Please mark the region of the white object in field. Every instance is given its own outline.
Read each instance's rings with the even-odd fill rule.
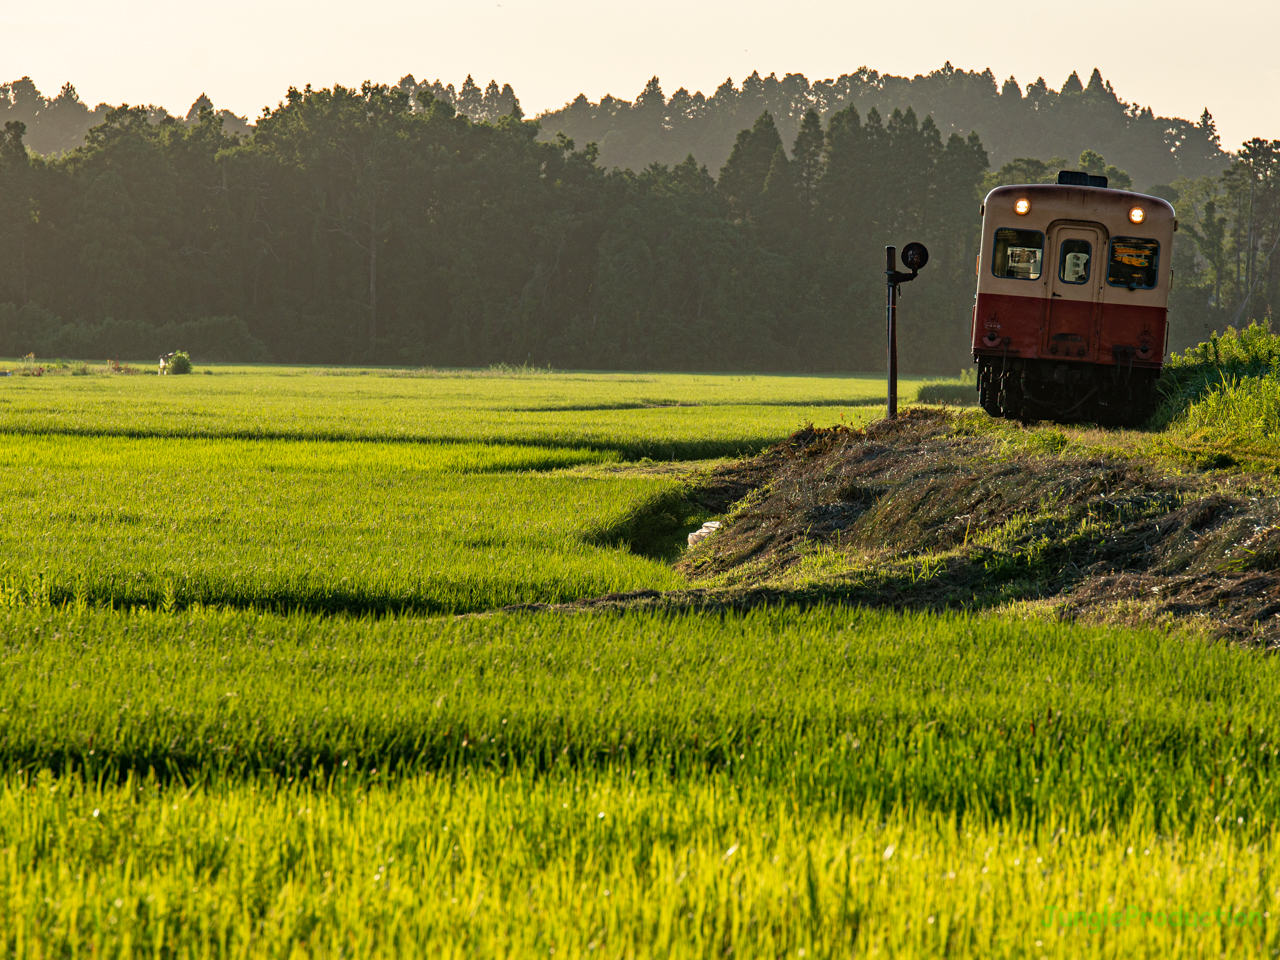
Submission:
[[[700,529],[688,535],[688,546],[692,547],[715,531],[720,528],[721,524],[719,521],[709,521],[704,523]]]

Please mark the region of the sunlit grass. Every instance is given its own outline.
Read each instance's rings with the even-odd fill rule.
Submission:
[[[1272,657],[1180,635],[965,616],[900,616],[834,607],[678,614],[491,615],[495,606],[682,584],[671,568],[600,535],[674,492],[684,469],[627,466],[625,459],[722,456],[755,450],[805,423],[862,422],[879,413],[880,379],[218,368],[213,377],[7,377],[0,385],[0,689],[0,952],[17,956],[961,957],[1275,955],[1277,770],[1278,666]],[[957,429],[993,438],[991,457],[1159,451],[1139,433],[1011,424],[966,412]],[[830,574],[832,558],[818,551],[798,565],[801,580]]]
[[[1265,376],[1232,378],[1210,389],[1189,408],[1181,426],[1188,431],[1204,430],[1250,442],[1266,441],[1273,442],[1280,438],[1280,376],[1274,373]]]
[[[100,603],[184,606],[192,603],[254,605],[279,609],[473,611],[532,601],[552,602],[641,587],[672,587],[681,581],[668,567],[619,547],[594,546],[590,537],[676,485],[674,480],[651,476],[570,474],[554,468],[616,461],[614,452],[508,445],[303,442],[16,435],[0,446],[0,592],[35,591],[54,600],[76,597]]]
[[[213,376],[8,377],[0,381],[0,432],[348,440],[363,439],[534,444],[616,450],[627,458],[690,459],[753,453],[807,423],[863,422],[883,412],[884,381],[879,377],[546,373],[479,377],[465,371],[435,376],[404,376],[405,371],[338,371],[297,368],[218,368]],[[919,381],[903,380],[903,399],[909,398]]]
[[[424,773],[389,785],[340,776],[322,783],[213,781],[193,788],[138,779],[116,789],[12,774],[0,786],[0,945],[16,955],[459,957],[463,956],[660,957],[767,956],[1147,957],[1267,955],[1280,942],[1270,913],[1277,903],[1270,879],[1280,862],[1271,840],[1248,844],[1228,829],[1204,829],[1174,838],[1129,825],[1115,832],[1081,830],[1066,820],[1054,831],[955,819],[905,807],[886,816],[803,810],[781,794],[723,777],[637,779],[620,769],[537,779],[481,771],[462,779]]]
[[[211,773],[299,775],[342,767],[389,772],[489,769],[545,774],[566,763],[576,768],[622,766],[683,776],[721,768],[782,790],[809,809],[911,804],[1046,826],[1065,817],[1095,828],[1137,821],[1171,835],[1226,815],[1257,837],[1280,811],[1280,782],[1271,783],[1277,747],[1268,733],[1280,718],[1274,696],[1280,665],[1267,657],[1161,634],[957,616],[870,614],[839,608],[758,611],[750,614],[511,615],[425,621],[371,620],[193,610],[177,615],[21,607],[1,616],[0,757],[9,768],[85,769],[95,778],[151,769],[189,779]]]
[[[421,622],[195,611],[174,615],[20,608],[3,615],[0,739],[6,770],[0,795],[0,938],[10,952],[205,955],[457,955],[656,956],[912,954],[987,957],[1249,953],[1276,946],[1274,872],[1276,665],[1261,655],[1161,634],[970,618],[779,610],[740,615],[512,616]]]

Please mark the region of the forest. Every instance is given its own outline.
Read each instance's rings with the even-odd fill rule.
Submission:
[[[560,110],[541,115],[545,130],[600,144],[602,164],[636,169],[652,161],[676,163],[689,152],[716,168],[727,158],[738,130],[751,124],[760,113],[769,110],[785,139],[793,138],[806,112],[813,109],[824,119],[852,104],[865,116],[874,108],[883,116],[911,107],[920,116],[931,115],[942,134],[978,132],[993,164],[998,166],[1019,157],[1076,157],[1089,148],[1128,172],[1140,188],[1184,177],[1218,174],[1228,161],[1207,107],[1197,122],[1156,116],[1151,108],[1125,102],[1095,68],[1086,85],[1074,71],[1056,91],[1041,77],[1022,89],[1013,76],[1000,85],[989,69],[983,72],[956,70],[949,62],[936,71],[911,78],[882,74],[865,67],[835,79],[812,82],[798,72],[781,78],[753,73],[738,86],[728,79],[709,97],[680,88],[668,99],[663,94],[659,78],[653,77],[632,103],[607,95],[595,104],[581,95]]]
[[[179,348],[207,360],[467,366],[509,363],[568,368],[807,371],[876,370],[883,362],[883,246],[921,240],[933,254],[927,271],[903,296],[900,337],[904,371],[952,374],[965,363],[980,198],[994,184],[1052,179],[1059,168],[1080,166],[1171,199],[1180,213],[1170,347],[1193,343],[1229,323],[1269,318],[1280,293],[1280,141],[1252,140],[1233,154],[1223,152],[1207,110],[1198,122],[1171,120],[1120,100],[1095,70],[1087,87],[1073,74],[1059,92],[1038,81],[1026,90],[949,68],[909,80],[862,71],[833,82],[751,77],[712,96],[663,95],[656,77],[634,103],[579,98],[562,110],[527,120],[511,86],[417,82],[293,90],[252,125],[201,97],[182,118],[155,106],[86,107],[69,84],[48,100],[27,80],[0,86],[0,355],[145,359]]]

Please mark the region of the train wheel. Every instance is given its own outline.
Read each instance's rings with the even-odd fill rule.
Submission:
[[[979,402],[984,411],[994,418],[1002,415],[999,400],[999,385],[996,373],[990,362],[984,358],[980,360],[979,377]]]
[[[1132,396],[1131,405],[1124,420],[1123,426],[1134,429],[1139,428],[1154,415],[1157,407],[1157,400],[1154,377],[1143,376],[1139,380],[1136,376],[1132,388]]]
[[[1021,370],[1006,369],[1000,377],[1000,387],[999,398],[1000,416],[1009,419],[1022,420],[1024,412],[1024,407]]]

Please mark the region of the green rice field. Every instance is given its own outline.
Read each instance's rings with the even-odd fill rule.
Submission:
[[[663,477],[590,475],[566,468],[616,461],[616,454],[583,449],[503,445],[94,437],[43,434],[17,437],[0,450],[0,499],[14,520],[0,529],[0,590],[45,592],[54,600],[79,597],[98,603],[187,605],[194,603],[328,610],[480,611],[519,602],[563,600],[644,586],[671,587],[678,583],[668,567],[617,547],[594,546],[585,539],[594,531],[607,531],[631,510],[674,486]]]
[[[716,458],[751,453],[809,421],[862,423],[878,414],[879,379],[217,368],[211,377],[48,376],[0,378],[0,954],[17,957],[1215,957],[1279,956],[1280,854],[1272,830],[1280,807],[1280,667],[1272,656],[1179,632],[1118,629],[978,614],[897,614],[823,605],[732,611],[500,612],[499,607],[685,586],[667,556],[635,550],[615,534]]]
[[[321,368],[209,367],[206,375],[161,378],[152,375],[9,377],[0,391],[0,431],[16,433],[268,439],[385,440],[518,444],[614,450],[629,459],[692,459],[749,454],[793,431],[805,421],[838,422],[841,414],[862,419],[883,411],[884,383],[882,377],[550,373],[489,371],[336,370]],[[904,401],[924,382],[905,378],[901,388]]]

